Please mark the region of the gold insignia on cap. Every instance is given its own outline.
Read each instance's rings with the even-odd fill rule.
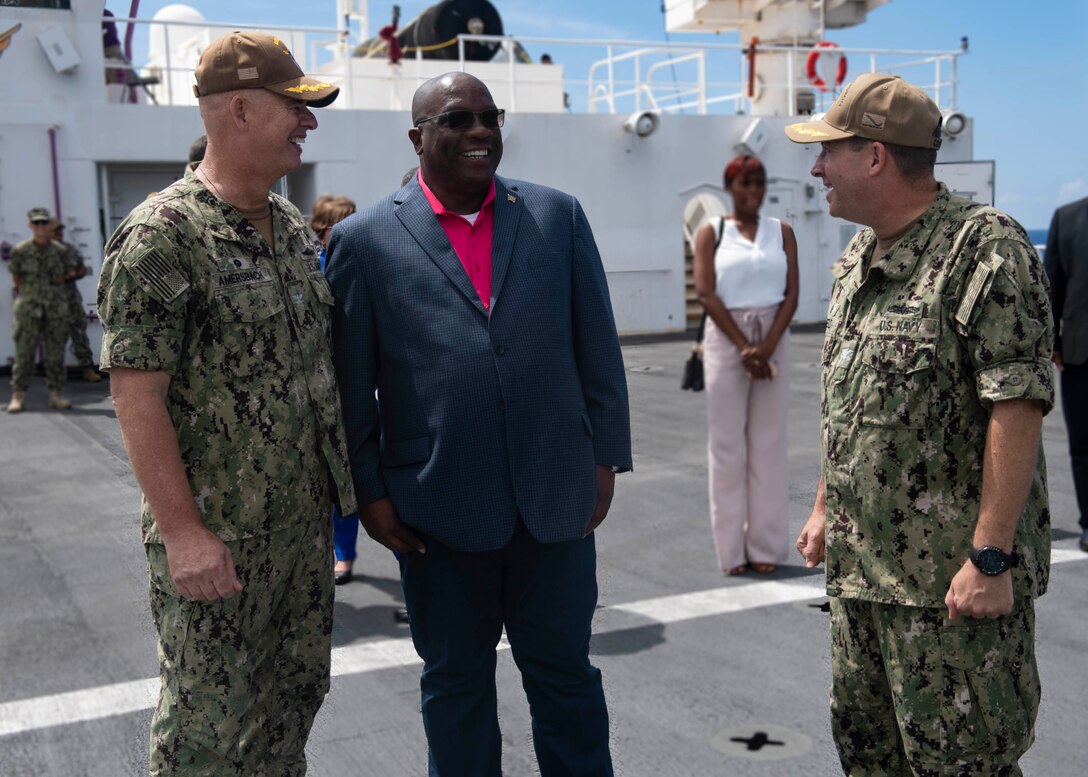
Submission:
[[[237,76],[239,80],[254,80],[259,78],[258,69],[255,67],[250,67],[248,68],[239,68],[237,72]]]
[[[332,84],[323,82],[312,84],[300,84],[296,86],[287,87],[285,91],[299,93],[323,91],[321,90],[332,87]]]
[[[807,126],[802,123],[790,125],[789,129],[799,135],[814,137],[828,137],[829,134],[816,128]]]

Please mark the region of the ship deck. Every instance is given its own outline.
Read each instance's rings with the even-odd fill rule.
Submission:
[[[617,774],[698,777],[709,775],[840,775],[828,725],[828,626],[821,572],[805,570],[796,559],[769,576],[725,577],[716,567],[707,514],[704,395],[679,391],[680,369],[689,347],[685,340],[625,341],[624,352],[631,392],[636,471],[619,477],[613,510],[598,534],[600,600],[591,651],[603,674],[610,707],[612,748]],[[36,379],[25,414],[0,419],[0,774],[105,777],[146,774],[148,731],[157,669],[138,526],[139,491],[127,463],[106,385],[70,384],[73,411],[45,412],[45,389]],[[418,708],[418,665],[406,629],[392,619],[401,595],[392,554],[360,535],[359,579],[336,590],[333,688],[316,722],[308,749],[311,775],[425,775],[426,749]],[[1088,756],[1081,750],[1087,682],[1083,652],[1088,639],[1088,555],[1076,550],[1076,513],[1063,421],[1059,410],[1046,417],[1044,435],[1055,527],[1051,591],[1038,602],[1038,657],[1045,691],[1035,745],[1023,761],[1024,774],[1063,777],[1088,773]],[[821,333],[799,331],[793,335],[790,422],[790,525],[795,536],[809,511],[818,469],[818,358]],[[502,651],[497,666],[505,775],[535,775],[528,710],[509,651]]]

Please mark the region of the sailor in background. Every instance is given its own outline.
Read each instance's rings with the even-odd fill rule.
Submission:
[[[64,241],[65,225],[54,218],[53,223],[53,239],[64,246],[69,253],[69,263],[71,268],[66,276],[66,285],[69,313],[69,336],[75,357],[82,370],[83,381],[94,383],[100,382],[102,378],[95,369],[94,360],[87,333],[87,319],[82,297],[76,282],[91,273],[75,245]]]
[[[952,195],[933,175],[942,135],[942,114],[926,93],[896,77],[867,72],[845,88],[823,119],[785,127],[791,141],[822,144],[811,173],[826,185],[830,215],[865,225],[836,264],[822,359],[822,474],[812,512],[796,544],[810,567],[825,559],[832,616],[832,728],[844,772],[851,775],[1020,775],[1019,760],[1032,743],[1041,693],[1034,646],[1035,599],[1047,590],[1050,558],[1050,518],[1041,437],[1042,419],[1053,403],[1049,296],[1044,268],[1021,226],[1005,214]]]
[[[1060,208],[1053,215],[1048,234],[1044,263],[1051,284],[1051,301],[1055,323],[1053,360],[1060,374],[1062,406],[1067,428],[1072,471],[1079,514],[1079,525],[1082,531],[1079,543],[1081,550],[1088,552],[1088,404],[1085,400],[1088,395],[1088,197]]]
[[[44,342],[45,381],[50,392],[48,403],[50,408],[64,410],[72,406],[61,394],[65,380],[64,352],[69,333],[70,302],[67,282],[71,276],[73,258],[65,246],[53,240],[53,220],[47,208],[36,207],[28,212],[29,225],[34,237],[16,244],[7,267],[12,274],[15,293],[13,336],[15,347],[15,360],[12,373],[12,396],[6,409],[9,414],[23,411],[25,394],[30,385],[35,365],[35,349],[40,336]]]
[[[198,168],[206,153],[207,145],[207,135],[201,135],[190,145],[188,153],[188,161],[185,170],[195,172]]]

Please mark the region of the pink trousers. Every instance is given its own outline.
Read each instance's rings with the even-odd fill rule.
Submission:
[[[725,570],[748,563],[781,563],[787,560],[789,548],[788,524],[789,504],[787,485],[787,415],[790,363],[788,330],[783,334],[771,359],[778,371],[771,380],[752,380],[744,369],[737,347],[708,319],[704,343],[704,365],[708,419],[709,498],[714,541],[720,567]],[[772,326],[778,305],[729,311],[750,342],[758,342]]]

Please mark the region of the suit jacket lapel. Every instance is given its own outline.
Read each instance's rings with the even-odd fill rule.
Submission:
[[[522,207],[521,199],[516,186],[508,187],[505,181],[495,175],[495,187],[492,257],[491,305],[492,311],[498,301],[502,285],[510,265]]]
[[[439,268],[460,291],[486,316],[488,312],[479,299],[478,295],[439,221],[415,178],[396,197],[395,214],[407,230]]]

